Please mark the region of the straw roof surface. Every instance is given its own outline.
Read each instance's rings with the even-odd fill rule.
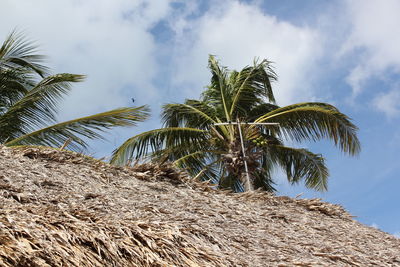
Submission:
[[[238,194],[213,190],[208,185],[194,182],[168,166],[144,165],[132,167],[117,167],[74,153],[45,148],[34,148],[30,147],[11,149],[0,146],[0,266],[400,266],[400,240],[384,232],[358,223],[341,207],[316,200],[296,199],[275,196],[261,192]]]

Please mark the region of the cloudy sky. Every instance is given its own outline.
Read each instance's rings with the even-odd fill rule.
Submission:
[[[280,80],[273,86],[279,105],[305,101],[324,101],[335,105],[354,120],[360,129],[359,134],[362,144],[362,152],[358,158],[346,157],[328,142],[302,145],[326,156],[331,173],[328,193],[314,193],[301,186],[291,187],[278,175],[279,194],[294,196],[303,192],[302,197],[318,197],[333,203],[341,204],[362,222],[400,236],[400,165],[397,157],[400,149],[400,15],[400,0],[303,0],[263,0],[246,1],[226,0],[194,1],[190,0],[34,0],[1,0],[0,19],[0,35],[1,41],[15,28],[23,31],[40,45],[41,53],[49,56],[49,64],[55,73],[67,72],[89,75],[84,83],[76,84],[72,92],[61,107],[60,120],[69,119],[122,106],[132,105],[131,98],[135,98],[135,105],[150,104],[153,112],[152,118],[138,127],[114,132],[108,136],[110,141],[92,143],[90,154],[97,156],[108,155],[129,136],[160,126],[158,116],[162,103],[181,102],[186,98],[197,98],[210,79],[207,67],[208,54],[217,55],[222,64],[232,69],[239,69],[251,63],[255,57],[266,58],[274,62]]]

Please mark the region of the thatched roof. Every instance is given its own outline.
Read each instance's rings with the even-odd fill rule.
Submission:
[[[288,197],[277,197],[261,192],[238,194],[211,190],[207,185],[192,182],[168,166],[143,165],[132,168],[115,167],[99,161],[73,153],[41,148],[25,148],[13,149],[0,147],[0,266],[353,266],[400,266],[400,240],[379,230],[358,223],[340,206],[324,203],[318,200],[292,199]]]

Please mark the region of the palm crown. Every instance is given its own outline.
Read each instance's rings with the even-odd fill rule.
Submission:
[[[142,121],[148,117],[148,110],[147,106],[115,109],[105,112],[60,123],[56,122],[57,107],[60,101],[71,89],[70,84],[84,80],[84,75],[70,74],[66,73],[53,75],[48,75],[48,68],[42,65],[44,57],[36,54],[36,47],[20,34],[12,31],[0,48],[0,143],[10,146],[19,145],[44,145],[58,147],[69,141],[69,149],[76,150],[83,149],[88,145],[83,138],[102,138],[101,132],[107,129],[118,126],[128,126],[135,125],[137,121]]]
[[[261,188],[268,191],[274,191],[272,175],[273,170],[278,167],[283,169],[290,183],[297,183],[303,179],[307,187],[319,190],[327,190],[328,171],[322,155],[313,153],[303,148],[286,147],[283,140],[304,141],[315,141],[325,138],[329,139],[344,152],[353,155],[359,153],[360,145],[356,134],[357,128],[349,118],[332,105],[314,102],[300,103],[282,107],[276,105],[271,83],[277,79],[269,60],[255,61],[253,65],[245,67],[240,71],[230,71],[218,63],[214,56],[209,56],[209,68],[211,72],[211,84],[203,93],[200,100],[187,99],[183,104],[168,104],[163,106],[162,116],[164,127],[137,135],[129,139],[113,153],[112,162],[121,164],[131,159],[149,156],[154,160],[170,160],[177,166],[185,169],[193,176],[202,180],[210,180],[222,188],[231,188],[236,191],[249,190],[253,188]],[[240,129],[243,134],[246,159],[243,155],[238,126],[233,124],[221,125],[217,123],[231,121],[260,123],[279,122],[279,126],[262,125],[241,123]],[[245,160],[248,166],[251,183],[245,184]]]

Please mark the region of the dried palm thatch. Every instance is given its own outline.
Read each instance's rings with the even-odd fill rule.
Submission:
[[[400,266],[400,240],[376,229],[358,223],[341,207],[316,200],[296,199],[275,196],[260,192],[237,194],[212,190],[208,185],[190,181],[187,177],[168,166],[142,165],[131,168],[114,167],[102,162],[73,153],[44,148],[21,148],[13,149],[0,147],[0,266],[391,266]]]

